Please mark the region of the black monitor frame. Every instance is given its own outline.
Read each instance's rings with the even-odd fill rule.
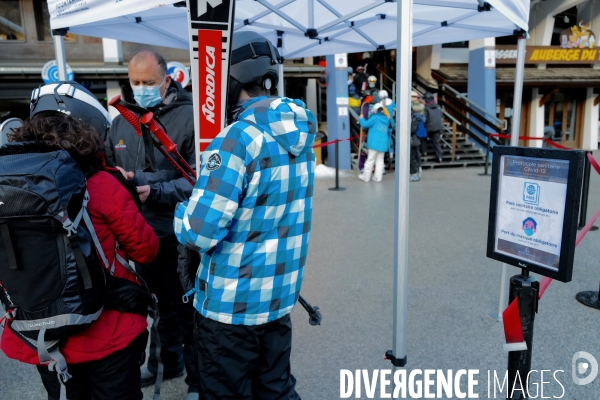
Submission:
[[[487,257],[518,267],[564,282],[569,282],[572,278],[572,273],[579,212],[580,204],[585,152],[577,150],[562,150],[501,146],[495,146],[493,152],[488,232]],[[559,258],[558,271],[537,264],[527,260],[495,251],[496,235],[496,225],[498,205],[500,176],[500,164],[502,156],[510,156],[536,158],[542,159],[568,161],[569,165],[561,246]]]

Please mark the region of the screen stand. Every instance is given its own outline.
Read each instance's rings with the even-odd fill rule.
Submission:
[[[535,315],[537,313],[538,305],[539,282],[534,277],[530,276],[528,269],[522,269],[521,274],[513,276],[510,280],[509,304],[517,297],[524,340],[527,346],[527,350],[521,351],[511,351],[508,355],[508,396],[513,396],[506,399],[518,400],[527,398],[527,388],[520,385],[527,385],[527,378],[531,369],[532,347],[533,332]]]

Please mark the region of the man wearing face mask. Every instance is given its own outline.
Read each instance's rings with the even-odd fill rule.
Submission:
[[[368,89],[365,91],[368,92],[368,95],[375,94],[377,91],[376,85],[377,81],[377,79],[375,76],[371,75],[372,76],[369,76],[367,81],[368,83]]]
[[[193,346],[193,306],[182,302],[183,290],[177,273],[178,249],[172,223],[176,204],[189,198],[193,188],[152,145],[145,144],[143,137],[139,137],[133,128],[121,115],[114,119],[107,138],[107,148],[113,155],[113,160],[125,176],[136,184],[143,205],[142,213],[159,238],[159,254],[151,264],[135,266],[148,285],[150,290],[157,295],[160,315],[157,338],[152,335],[148,366],[142,370],[142,387],[155,383],[158,365],[155,355],[155,348],[160,338],[161,356],[164,366],[164,379],[182,376],[185,368],[187,372],[186,382],[189,386],[187,399],[198,399]],[[135,102],[154,113],[165,127],[167,132],[184,158],[191,164],[195,164],[194,125],[192,99],[180,84],[167,75],[166,61],[158,53],[146,50],[133,54],[127,68]]]

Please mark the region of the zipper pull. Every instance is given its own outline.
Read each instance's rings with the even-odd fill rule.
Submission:
[[[0,287],[4,292],[5,296],[9,302],[10,303],[9,306],[13,307],[17,307],[16,306],[12,300],[7,290],[3,285],[1,281],[0,282]]]
[[[194,288],[191,289],[183,295],[182,299],[183,303],[187,304],[189,301],[189,296],[193,294],[194,293],[196,289]]]

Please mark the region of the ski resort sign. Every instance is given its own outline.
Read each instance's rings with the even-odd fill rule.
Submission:
[[[558,46],[526,46],[526,64],[574,64],[596,64],[600,63],[600,52],[598,48],[565,48]],[[497,64],[515,64],[517,56],[517,50],[516,46],[504,45],[498,45],[495,50]]]

